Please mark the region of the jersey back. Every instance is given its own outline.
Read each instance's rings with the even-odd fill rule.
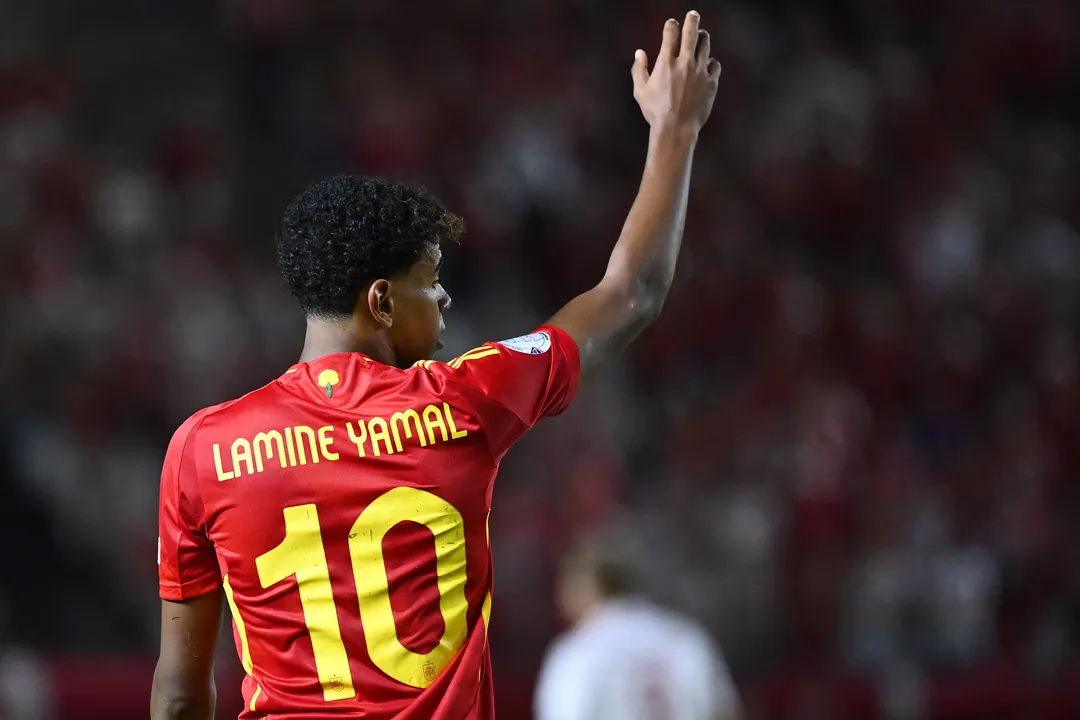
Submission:
[[[159,560],[160,595],[175,602],[223,588],[232,613],[236,647],[245,670],[243,718],[360,716],[377,720],[494,717],[486,629],[491,606],[492,570],[487,526],[493,483],[502,455],[540,418],[563,412],[576,392],[580,371],[576,345],[560,329],[545,326],[529,336],[482,346],[447,363],[425,362],[403,371],[354,353],[332,355],[295,366],[274,382],[235,401],[199,412],[178,429],[169,448],[161,480]]]

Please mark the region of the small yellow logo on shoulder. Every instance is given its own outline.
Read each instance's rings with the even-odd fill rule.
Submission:
[[[332,369],[326,369],[320,373],[317,380],[317,384],[321,387],[325,388],[327,397],[331,399],[333,392],[333,387],[340,382],[340,378],[338,372]]]

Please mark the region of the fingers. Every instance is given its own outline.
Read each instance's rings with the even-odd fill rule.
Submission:
[[[699,38],[700,20],[700,16],[698,12],[693,10],[687,13],[682,31],[682,41],[681,48],[679,52],[680,57],[689,60],[694,59]]]
[[[679,25],[677,21],[673,19],[666,20],[663,30],[663,38],[658,61],[665,59],[674,59],[679,51]]]
[[[704,68],[708,71],[715,61],[710,59],[711,49],[711,39],[708,32],[700,29],[700,14],[693,10],[687,13],[684,23],[681,27],[676,20],[670,19],[664,24],[662,45],[657,59],[658,63],[664,60],[673,60],[678,57]],[[639,61],[635,55],[635,83],[639,77],[637,67]],[[643,78],[648,79],[647,58],[645,64]],[[717,63],[717,75],[720,68]]]
[[[704,30],[699,30],[696,47],[696,59],[699,67],[705,67],[709,60],[711,52],[711,41],[709,33]]]
[[[709,58],[706,73],[710,79],[718,80],[721,73],[721,64],[716,58]]]
[[[633,82],[636,89],[642,86],[649,80],[648,64],[648,60],[646,52],[640,49],[635,52],[635,56],[631,71]]]

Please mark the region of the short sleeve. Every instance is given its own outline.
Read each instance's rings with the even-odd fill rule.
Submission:
[[[204,530],[202,502],[193,462],[190,457],[191,441],[200,419],[196,416],[184,423],[174,435],[167,451],[160,483],[158,557],[160,597],[165,600],[178,601],[205,594],[221,587],[221,580],[214,547]]]
[[[446,363],[427,363],[427,370],[433,374],[439,375],[469,398],[485,431],[490,437],[496,454],[502,454],[542,418],[560,414],[571,404],[580,383],[580,361],[578,349],[573,339],[562,329],[552,326],[542,326],[530,334],[496,343],[488,343]]]

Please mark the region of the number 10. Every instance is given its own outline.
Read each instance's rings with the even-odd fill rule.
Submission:
[[[434,494],[414,488],[398,487],[383,494],[364,509],[351,528],[348,541],[367,650],[373,663],[389,676],[408,686],[428,688],[461,648],[467,635],[466,558],[463,518],[458,510]],[[296,575],[305,622],[311,640],[318,677],[327,701],[356,697],[348,656],[341,635],[317,509],[314,503],[284,508],[285,538],[277,547],[255,559],[260,581],[264,589]],[[391,528],[407,520],[426,526],[434,536],[440,609],[446,629],[433,650],[422,654],[407,649],[399,640],[390,599],[389,585],[382,549],[382,540]]]

